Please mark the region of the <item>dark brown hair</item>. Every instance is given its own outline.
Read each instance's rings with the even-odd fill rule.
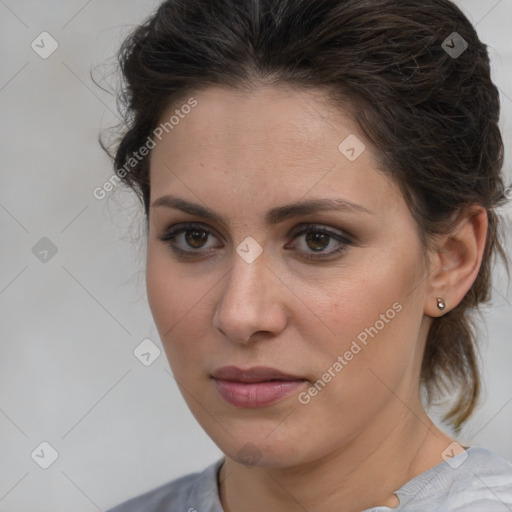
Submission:
[[[165,109],[211,84],[249,90],[259,86],[283,83],[296,87],[322,89],[334,104],[350,111],[365,136],[373,144],[383,169],[401,186],[426,248],[433,235],[449,231],[449,219],[466,206],[477,203],[486,209],[490,220],[484,258],[475,282],[460,304],[431,323],[420,375],[430,403],[434,397],[456,397],[444,418],[458,430],[476,406],[480,385],[472,310],[490,298],[492,261],[496,252],[506,259],[498,234],[498,217],[493,209],[506,201],[502,174],[503,146],[499,128],[499,93],[491,79],[487,46],[480,41],[470,22],[454,4],[447,0],[168,0],[124,41],[118,57],[124,80],[120,97],[125,121],[121,136],[111,156],[125,184],[137,192],[149,221],[149,156],[136,161],[128,170],[127,163],[152,135]],[[468,46],[459,56],[449,52],[449,48],[463,45],[462,38]]]

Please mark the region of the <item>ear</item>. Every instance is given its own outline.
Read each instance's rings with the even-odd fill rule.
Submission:
[[[431,265],[428,279],[429,285],[429,291],[425,308],[425,314],[432,317],[438,317],[457,306],[474,283],[480,268],[485,247],[488,227],[488,219],[486,210],[481,205],[469,205],[458,216],[458,221],[455,226],[448,234],[438,237],[430,256]],[[437,302],[438,297],[442,299],[446,306],[444,310],[438,309]]]

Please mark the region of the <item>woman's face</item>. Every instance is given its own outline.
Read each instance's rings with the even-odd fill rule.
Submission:
[[[269,467],[285,467],[312,461],[350,447],[359,438],[370,452],[399,424],[411,419],[420,409],[418,384],[423,347],[429,319],[424,315],[426,300],[431,301],[417,228],[398,186],[379,171],[371,148],[348,117],[324,103],[320,92],[297,91],[282,86],[261,88],[250,94],[213,86],[194,95],[193,108],[175,106],[162,116],[162,123],[177,115],[153,150],[151,158],[151,202],[147,262],[147,287],[149,303],[174,376],[190,409],[203,428],[230,458]],[[242,372],[221,369],[234,366]]]

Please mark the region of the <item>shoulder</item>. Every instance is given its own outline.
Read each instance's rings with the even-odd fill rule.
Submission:
[[[442,510],[448,512],[495,512],[512,510],[512,464],[491,451],[481,447],[472,447],[412,480],[402,488],[401,504],[407,508],[407,504],[421,505],[423,510]]]
[[[451,468],[454,475],[452,487],[449,494],[449,502],[453,504],[454,510],[475,511],[485,510],[490,512],[496,510],[510,510],[512,506],[512,464],[491,451],[480,447],[475,447],[467,451],[467,457],[458,468]],[[461,470],[460,474],[456,473]]]
[[[192,473],[174,480],[133,498],[107,511],[108,512],[157,512],[193,512],[197,511],[206,512],[222,512],[218,494],[217,473],[224,460],[223,458],[209,466],[201,472]]]

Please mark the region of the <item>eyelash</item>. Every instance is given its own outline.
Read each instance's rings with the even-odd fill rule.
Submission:
[[[342,253],[346,251],[348,246],[353,245],[352,241],[349,237],[338,232],[333,231],[321,225],[309,224],[298,227],[288,235],[294,239],[302,235],[313,233],[321,233],[329,236],[329,244],[332,238],[341,244],[339,248],[326,253],[306,253],[309,255],[303,256],[307,259],[313,260],[330,259],[334,256]],[[201,249],[188,251],[180,248],[175,245],[174,241],[178,235],[191,231],[200,231],[208,234],[207,242],[212,232],[201,224],[193,223],[184,223],[172,227],[166,230],[163,235],[157,238],[170,246],[172,250],[180,256],[186,258],[194,258],[208,251],[202,250]]]

